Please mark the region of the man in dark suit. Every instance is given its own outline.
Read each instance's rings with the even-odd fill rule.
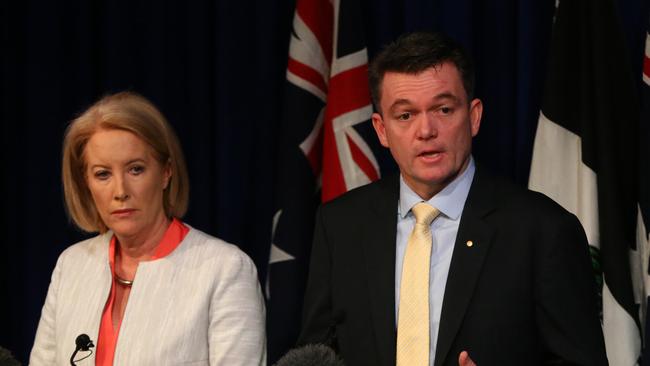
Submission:
[[[331,343],[348,365],[532,365],[550,364],[607,365],[605,350],[596,304],[596,288],[591,269],[586,236],[577,218],[543,195],[520,188],[491,176],[471,158],[471,140],[479,131],[483,106],[480,100],[473,98],[473,67],[461,47],[442,34],[416,33],[404,36],[388,46],[371,62],[370,84],[376,111],[371,118],[381,144],[389,148],[400,169],[399,177],[388,177],[350,192],[318,209],[309,279],[305,299],[303,325],[299,343]]]

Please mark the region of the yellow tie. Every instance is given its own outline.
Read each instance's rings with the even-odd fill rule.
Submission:
[[[397,366],[429,366],[430,337],[429,302],[429,279],[432,236],[430,229],[430,224],[439,215],[439,210],[422,202],[415,205],[412,209],[416,222],[408,241],[402,269],[398,315],[397,346]]]

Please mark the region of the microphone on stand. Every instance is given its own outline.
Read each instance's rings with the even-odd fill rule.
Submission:
[[[302,344],[297,348],[292,349],[279,359],[273,366],[345,366],[344,362],[338,355],[338,346],[336,328],[345,321],[345,314],[342,312],[337,312],[332,316],[332,320],[326,331],[324,339],[319,343]]]
[[[89,349],[95,346],[87,334],[80,334],[75,341],[76,346],[75,350],[71,356],[70,363],[72,366],[76,366],[74,358],[79,351],[90,351],[92,353],[81,359],[82,360],[88,357],[92,354],[93,351]]]

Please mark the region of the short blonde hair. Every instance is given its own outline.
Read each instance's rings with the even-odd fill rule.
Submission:
[[[101,218],[96,208],[86,181],[86,173],[85,148],[92,135],[99,130],[109,130],[114,129],[128,131],[139,137],[152,148],[156,159],[163,165],[169,164],[172,174],[168,185],[163,194],[163,205],[166,216],[180,218],[186,213],[189,197],[189,180],[183,154],[178,139],[173,130],[160,111],[147,99],[133,92],[121,92],[103,97],[70,123],[65,134],[63,148],[62,177],[66,207],[71,220],[84,231],[105,233],[108,228]]]

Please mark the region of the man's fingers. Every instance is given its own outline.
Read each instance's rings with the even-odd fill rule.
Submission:
[[[459,366],[476,366],[476,365],[470,357],[467,351],[462,351],[459,356]]]

